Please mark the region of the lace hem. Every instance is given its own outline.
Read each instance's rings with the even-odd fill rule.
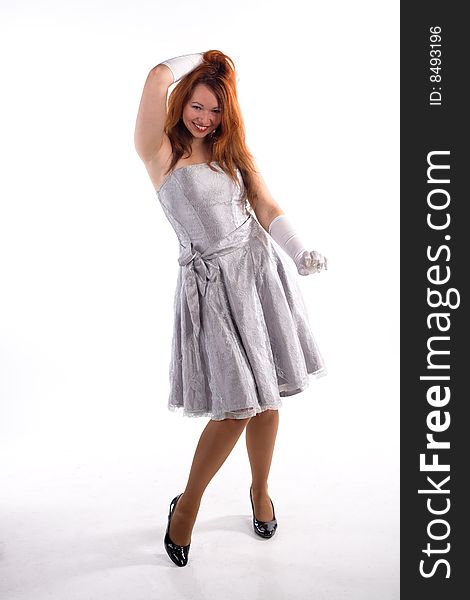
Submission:
[[[237,419],[243,419],[252,417],[266,410],[276,410],[282,407],[282,402],[280,399],[278,402],[271,405],[263,405],[263,407],[246,407],[248,408],[232,411],[226,411],[223,413],[216,414],[211,411],[188,411],[185,406],[168,404],[168,409],[173,412],[183,411],[183,416],[190,417],[208,417],[212,420]]]
[[[284,397],[294,395],[299,393],[305,390],[310,384],[311,380],[318,379],[327,375],[328,371],[326,367],[323,367],[318,370],[307,374],[306,378],[299,384],[280,384],[279,387],[280,392],[280,396]]]
[[[225,411],[217,414],[207,410],[195,411],[191,411],[182,405],[175,405],[168,402],[168,409],[173,412],[182,411],[184,417],[206,417],[212,420],[237,419],[243,419],[252,417],[266,410],[277,410],[283,406],[281,398],[276,403],[255,407],[250,407],[229,411]],[[282,384],[279,386],[280,394],[280,398],[293,395],[297,394],[305,390],[309,385],[311,380],[326,376],[329,373],[325,366],[317,371],[308,374],[304,380],[298,384]]]

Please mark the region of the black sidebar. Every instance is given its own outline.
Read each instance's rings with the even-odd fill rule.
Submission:
[[[459,599],[469,596],[470,560],[468,524],[470,469],[470,423],[468,417],[469,394],[466,378],[470,373],[468,290],[470,255],[469,132],[469,94],[470,23],[464,15],[465,2],[401,2],[400,102],[401,120],[401,308],[401,500],[400,504],[401,524],[401,598],[406,600]]]

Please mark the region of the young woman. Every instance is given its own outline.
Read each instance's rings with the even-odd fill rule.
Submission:
[[[170,381],[169,410],[181,409],[186,416],[210,418],[198,442],[185,489],[171,501],[164,545],[169,556],[179,567],[187,564],[192,532],[204,490],[231,452],[244,429],[252,477],[250,495],[255,533],[266,538],[272,537],[278,527],[273,504],[268,493],[268,478],[278,426],[281,397],[297,394],[308,386],[310,377],[326,375],[324,363],[311,331],[308,314],[295,276],[316,273],[326,267],[326,259],[316,251],[307,250],[280,207],[271,195],[245,142],[245,131],[237,96],[237,76],[233,61],[219,50],[176,57],[160,63],[149,72],[144,87],[135,127],[135,149],[144,163],[164,212],[174,229],[180,244],[179,267],[174,300],[174,327],[169,375]],[[176,86],[167,101],[169,87],[177,82]]]

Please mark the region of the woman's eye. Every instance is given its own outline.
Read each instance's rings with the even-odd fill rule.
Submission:
[[[191,107],[194,109],[199,109],[202,107],[196,106]],[[219,109],[215,110],[213,112],[219,113],[222,111]]]

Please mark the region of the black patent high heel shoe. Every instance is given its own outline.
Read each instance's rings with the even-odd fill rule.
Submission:
[[[252,497],[252,486],[250,486],[250,499],[252,507],[253,517],[253,525],[255,533],[264,538],[271,538],[274,534],[277,528],[277,522],[274,510],[274,506],[271,499],[273,511],[273,519],[266,522],[256,519],[255,515],[253,502]]]
[[[180,546],[173,543],[169,535],[170,522],[179,498],[184,494],[182,492],[172,500],[170,504],[168,519],[168,523],[164,539],[164,546],[169,557],[176,565],[182,567],[187,565],[190,546],[190,544],[184,546]]]

